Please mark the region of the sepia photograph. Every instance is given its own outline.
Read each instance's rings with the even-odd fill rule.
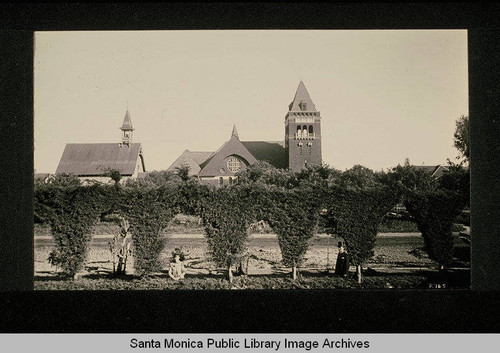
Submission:
[[[39,291],[82,290],[310,290],[314,289],[387,290],[414,289],[447,291],[471,287],[469,104],[467,30],[199,30],[131,31],[39,31],[34,33],[34,195],[34,289]]]

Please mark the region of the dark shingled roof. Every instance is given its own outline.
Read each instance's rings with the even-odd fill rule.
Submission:
[[[93,144],[67,144],[64,151],[55,174],[73,174],[79,176],[89,176],[102,175],[106,170],[111,169],[119,170],[122,175],[131,175],[134,173],[138,159],[142,153],[141,143],[131,143],[130,147],[116,143],[97,143]],[[144,162],[141,158],[142,165],[144,171]]]
[[[287,162],[287,157],[286,150],[284,146],[284,142],[260,141],[242,141],[242,143],[255,158],[260,161],[264,161],[269,163],[277,168],[284,169],[288,167]]]
[[[192,152],[188,150],[185,150],[171,165],[167,170],[170,171],[175,171],[175,168],[185,166],[189,166],[189,175],[198,175],[201,169],[200,166],[202,164],[214,154],[214,152]]]

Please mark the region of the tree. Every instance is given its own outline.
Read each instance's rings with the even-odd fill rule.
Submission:
[[[440,189],[452,191],[456,192],[461,198],[463,202],[466,206],[470,207],[470,170],[461,164],[456,164],[449,162],[448,168],[438,180]]]
[[[350,261],[356,266],[358,284],[362,282],[362,266],[368,259],[372,257],[377,233],[377,229],[379,224],[390,209],[396,204],[399,197],[395,189],[384,187],[357,189],[337,186],[333,186],[328,189],[325,205],[327,211],[323,215],[325,227],[328,233],[332,235],[336,234],[344,240]]]
[[[129,230],[132,235],[134,263],[134,267],[137,274],[143,276],[161,270],[162,266],[160,255],[165,246],[164,240],[162,237],[162,231],[174,217],[177,210],[175,206],[177,194],[177,188],[165,185],[160,187],[140,186],[123,188],[119,190],[120,196],[120,200],[117,213],[128,221],[130,226]]]
[[[405,201],[406,210],[415,218],[418,228],[424,239],[424,247],[430,258],[438,263],[441,269],[450,264],[453,256],[453,247],[452,226],[464,205],[464,199],[458,192],[447,190],[416,190],[410,192]]]
[[[413,190],[430,190],[438,188],[438,181],[432,175],[432,174],[425,170],[417,168],[413,166],[404,164],[406,165],[404,166],[399,165],[393,168],[390,172],[383,174],[379,174],[378,178],[380,182],[392,188],[396,188],[403,192]]]
[[[176,172],[176,175],[179,176],[182,181],[188,181],[190,178],[190,174],[189,176],[190,169],[189,165],[183,165],[179,167],[177,167],[175,168]]]
[[[318,200],[317,195],[310,190],[303,188],[302,189],[286,190],[277,190],[269,191],[267,196],[271,199],[274,207],[269,213],[268,222],[277,234],[282,257],[283,264],[292,268],[292,276],[295,281],[297,278],[297,269],[303,262],[304,256],[308,249],[310,240],[314,236],[319,217],[319,212],[322,204]]]
[[[201,216],[205,230],[205,234],[210,252],[212,258],[218,266],[224,267],[227,271],[227,278],[231,283],[233,279],[232,267],[241,259],[249,233],[249,228],[252,216],[249,194],[251,188],[235,185],[235,186],[219,188],[213,188],[208,191],[209,195],[203,199],[203,203],[201,207]]]
[[[109,168],[108,168],[104,174],[104,176],[111,178],[114,182],[116,187],[118,187],[121,179],[122,179],[122,176],[120,171],[115,169]]]
[[[177,177],[174,173],[174,172],[164,170],[162,171],[154,171],[148,172],[144,179],[139,182],[141,185],[160,186],[168,184],[174,182],[177,178]]]
[[[363,189],[377,186],[379,183],[374,172],[370,169],[366,167],[359,165],[355,165],[350,169],[340,173],[333,173],[334,177],[330,178],[330,185],[335,185],[343,187],[350,189]]]
[[[288,188],[292,186],[290,184],[292,172],[285,170],[276,168],[267,162],[261,161],[257,161],[257,162],[249,166],[244,170],[237,174],[237,180],[238,184],[245,185],[251,184],[256,185],[256,184],[265,185],[273,185]]]
[[[456,124],[456,128],[454,134],[454,147],[460,152],[460,156],[456,158],[459,159],[463,158],[463,162],[468,162],[470,155],[470,136],[469,117],[463,115],[457,119]]]
[[[92,227],[97,223],[99,216],[107,206],[106,188],[100,185],[84,186],[75,185],[65,186],[49,184],[44,186],[36,186],[34,197],[34,211],[37,218],[50,225],[56,248],[52,250],[48,259],[51,264],[61,268],[65,275],[74,277],[82,269],[87,257]]]

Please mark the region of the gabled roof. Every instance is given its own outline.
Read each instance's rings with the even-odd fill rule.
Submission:
[[[201,171],[200,165],[202,164],[214,154],[214,152],[192,152],[186,149],[171,165],[167,170],[170,171],[175,171],[176,167],[189,166],[189,175],[196,175]]]
[[[287,162],[287,157],[286,150],[284,146],[284,142],[262,141],[242,141],[242,143],[247,149],[257,160],[261,161],[265,161],[269,163],[276,168],[284,169],[288,167]]]
[[[301,81],[300,81],[294,98],[292,102],[289,106],[289,111],[300,111],[302,110],[300,106],[300,104],[307,104],[307,109],[306,107],[305,111],[313,111],[313,112],[317,111],[311,99],[303,82]]]
[[[141,158],[141,163],[143,170],[145,169],[142,157],[142,148],[140,143],[133,143],[128,146],[117,143],[95,143],[91,144],[67,144],[63,153],[55,174],[73,174],[79,176],[92,176],[101,175],[109,169],[119,170],[122,175],[133,175],[139,158]]]
[[[430,166],[428,166],[422,165],[424,166],[420,166],[412,165],[417,169],[424,170],[432,175],[434,177],[439,178],[449,169],[445,166],[439,165]]]
[[[124,119],[123,123],[120,129],[123,130],[129,130],[133,131],[135,129],[133,129],[131,120],[129,110],[128,112],[128,108],[127,110]]]
[[[256,162],[257,160],[239,140],[236,136],[232,135],[229,141],[228,141],[209,159],[201,165],[201,170],[198,176],[215,176],[220,174],[220,169],[224,160],[228,157],[232,155],[238,156],[240,158],[244,159],[245,163],[250,165]],[[232,172],[227,171],[228,175]]]

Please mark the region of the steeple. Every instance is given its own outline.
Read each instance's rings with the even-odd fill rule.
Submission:
[[[132,137],[134,129],[131,121],[130,114],[128,108],[127,108],[125,116],[123,122],[122,126],[120,128],[122,131],[122,143],[125,145],[129,146],[132,142]]]
[[[236,126],[234,123],[232,132],[231,137],[236,137],[239,141],[239,137],[236,127]]]
[[[315,107],[303,82],[300,81],[294,98],[292,102],[289,106],[289,111],[310,111],[308,112],[316,111]]]

